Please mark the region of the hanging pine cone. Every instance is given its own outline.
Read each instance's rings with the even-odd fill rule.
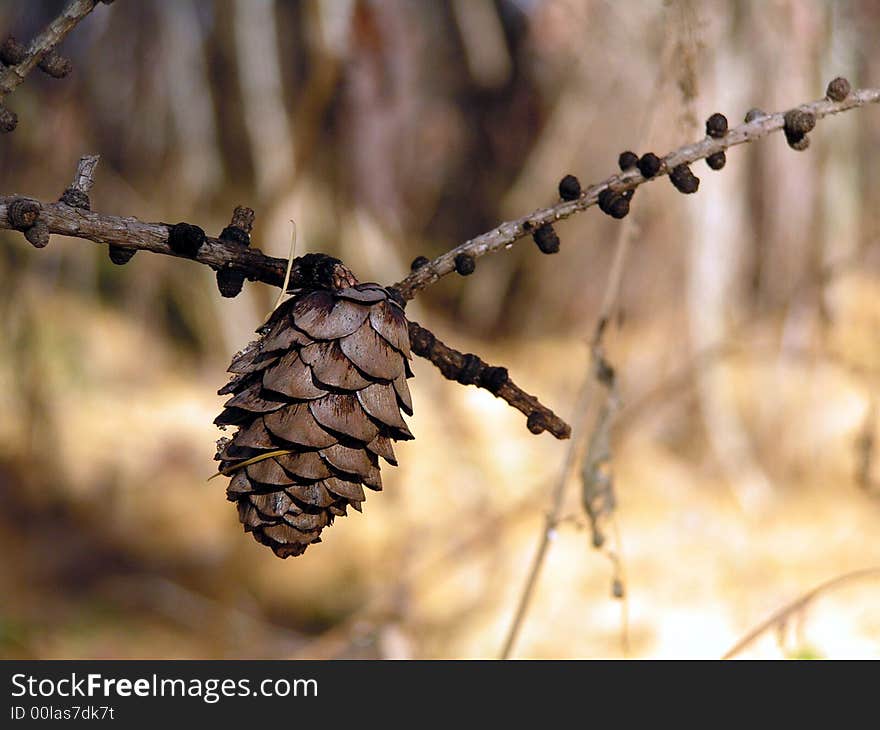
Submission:
[[[235,356],[228,370],[235,375],[219,394],[233,394],[214,423],[240,427],[232,438],[219,440],[217,456],[222,474],[231,475],[226,497],[237,504],[240,521],[258,542],[269,546],[281,558],[303,554],[309,544],[320,542],[321,531],[351,506],[360,512],[366,489],[382,490],[379,457],[396,466],[391,440],[413,439],[399,411],[412,415],[412,405],[406,379],[411,377],[408,326],[402,309],[379,284],[361,284],[337,259],[315,254],[301,258],[304,285],[290,291],[294,296],[278,307],[265,325],[256,331],[262,336]]]

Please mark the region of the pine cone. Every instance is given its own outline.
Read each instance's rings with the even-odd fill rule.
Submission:
[[[282,304],[257,332],[262,335],[234,357],[228,371],[235,375],[219,394],[234,394],[214,423],[240,427],[232,439],[220,439],[216,456],[222,473],[232,475],[226,498],[236,503],[244,529],[283,558],[302,554],[310,544],[320,542],[320,533],[350,506],[359,511],[365,498],[364,488],[382,490],[379,457],[396,466],[391,440],[413,439],[399,411],[412,415],[412,405],[406,379],[411,377],[408,326],[402,309],[379,284],[360,284],[340,262],[324,256],[317,281],[292,292],[294,296]]]

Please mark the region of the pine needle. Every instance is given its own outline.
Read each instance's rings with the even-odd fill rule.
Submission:
[[[240,469],[271,457],[295,453],[294,450],[286,449],[281,450],[277,450],[264,453],[241,462],[224,470],[220,470],[207,479],[207,482],[219,476],[230,476]]]
[[[287,266],[283,284],[278,296],[272,309],[266,317],[266,321],[275,312],[282,302],[287,293],[288,286],[292,270],[292,266],[295,254],[297,237],[296,225],[294,221],[290,220],[292,227],[291,241]]]

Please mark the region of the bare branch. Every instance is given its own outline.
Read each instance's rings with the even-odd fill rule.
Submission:
[[[422,289],[455,270],[455,257],[462,253],[475,257],[502,250],[545,224],[569,217],[596,204],[600,192],[609,188],[619,192],[633,189],[648,181],[637,170],[628,170],[586,189],[579,198],[536,211],[525,217],[509,222],[466,242],[422,266],[394,286],[404,299],[410,300]],[[163,223],[145,223],[133,217],[118,217],[91,212],[73,211],[67,206],[45,204],[41,215],[53,233],[167,255],[180,256],[167,245],[168,226]],[[286,260],[265,256],[257,249],[242,250],[209,237],[196,255],[188,258],[210,266],[228,266],[246,271],[249,279],[277,286],[283,283]],[[730,130],[724,138],[710,138],[681,148],[665,156],[661,175],[677,165],[701,159],[732,146],[753,141],[783,128],[785,114],[781,112],[764,116]],[[797,108],[814,112],[817,119],[880,101],[880,89],[855,90],[841,102],[824,99]],[[0,229],[18,229],[7,218],[8,205],[22,196],[0,196]]]
[[[55,47],[68,35],[71,30],[95,8],[98,0],[71,0],[59,16],[54,20],[38,35],[33,39],[23,54],[16,53],[16,58],[6,60],[11,62],[0,74],[0,132],[11,132],[17,125],[17,118],[15,114],[2,106],[3,99],[17,88],[32,70],[38,66],[51,75],[57,77],[64,77],[70,70],[69,62],[54,54]],[[14,39],[8,39],[14,44]]]
[[[20,230],[35,247],[48,245],[50,234],[66,235],[109,245],[111,261],[125,265],[136,251],[141,250],[189,259],[213,267],[217,272],[218,288],[223,296],[237,296],[245,277],[276,286],[283,286],[287,260],[265,256],[261,251],[249,247],[254,214],[250,208],[236,207],[230,224],[217,238],[207,237],[201,229],[190,224],[146,223],[132,217],[108,216],[91,211],[87,193],[92,184],[99,156],[84,156],[79,161],[73,183],[65,191],[58,203],[44,203],[21,196],[0,196],[0,229]],[[536,435],[546,430],[561,439],[568,438],[571,428],[552,411],[517,386],[509,377],[506,368],[490,366],[474,355],[465,355],[439,341],[429,330],[411,322],[410,331],[414,352],[432,362],[448,378],[487,389],[526,415],[528,428]],[[176,231],[185,237],[195,235],[195,242],[190,246],[175,245],[173,239]],[[298,283],[299,272],[295,258],[291,274],[292,286]]]
[[[786,111],[759,116],[755,119],[731,129],[722,138],[709,137],[671,152],[662,159],[662,165],[657,175],[647,179],[635,168],[612,176],[585,189],[578,198],[541,209],[519,219],[502,223],[496,228],[466,242],[434,259],[410,274],[395,286],[405,299],[412,299],[416,293],[456,270],[455,259],[462,254],[475,259],[490,253],[502,251],[546,224],[551,224],[597,205],[600,194],[607,189],[617,192],[632,190],[647,182],[669,174],[675,167],[710,157],[731,147],[751,142],[784,129]],[[853,91],[840,102],[825,98],[796,108],[811,113],[818,119],[880,101],[880,89],[864,89]]]
[[[249,234],[245,246],[233,236],[207,237],[200,228],[187,224],[145,223],[133,217],[108,216],[91,211],[87,195],[97,159],[82,158],[74,183],[57,203],[44,203],[19,196],[0,196],[0,228],[20,230],[32,244],[40,248],[48,243],[50,234],[60,234],[110,245],[111,259],[116,263],[128,262],[132,251],[143,250],[190,259],[218,270],[218,284],[224,296],[235,296],[241,285],[232,274],[282,287],[287,261],[270,257],[249,246]],[[790,144],[808,141],[803,133],[796,140],[791,137],[790,113],[760,115],[718,137],[712,136],[674,151],[661,160],[657,176],[646,178],[634,168],[613,176],[584,190],[579,197],[504,224],[459,246],[419,268],[393,287],[404,301],[413,298],[417,292],[460,267],[463,260],[472,266],[476,257],[504,249],[530,233],[597,204],[601,193],[609,189],[617,193],[631,190],[680,166],[721,152],[729,147],[750,142],[784,128]],[[546,429],[559,438],[568,438],[571,428],[534,398],[508,380],[494,393],[527,415],[531,431],[538,433]],[[797,107],[801,114],[812,114],[816,119],[880,101],[880,89],[864,89],[845,94],[832,94],[838,101],[827,98]],[[441,369],[456,369],[455,379],[468,368],[481,367],[498,375],[500,368],[492,368],[474,356],[467,357],[440,342],[432,357],[427,351],[424,355]],[[67,11],[74,13],[48,36],[60,40],[86,12],[94,7],[94,1],[72,1]],[[173,245],[172,231],[181,227],[197,237],[182,247]],[[48,34],[48,29],[31,44],[34,48]],[[297,284],[297,268],[295,263],[290,282]],[[471,382],[483,388],[479,378]],[[606,320],[600,316],[599,327]]]
[[[745,636],[723,655],[722,659],[730,659],[743,651],[767,631],[784,623],[788,617],[799,612],[820,595],[848,583],[860,580],[880,577],[880,567],[873,567],[850,572],[840,575],[821,584],[775,612],[768,618]]]
[[[532,433],[539,434],[546,430],[559,439],[570,438],[571,427],[537,400],[514,384],[510,379],[506,368],[490,366],[475,355],[462,353],[447,346],[432,333],[415,322],[410,320],[409,327],[412,352],[431,361],[446,378],[467,385],[474,385],[487,390],[527,416],[527,426]]]
[[[72,185],[67,189],[73,189],[87,195],[94,183],[94,177],[97,166],[100,160],[100,156],[96,155],[88,155],[80,158]]]
[[[242,249],[234,244],[207,236],[195,256],[190,256],[174,251],[168,243],[170,224],[143,222],[133,217],[110,216],[79,208],[74,208],[64,203],[42,204],[40,218],[48,225],[50,233],[85,239],[101,244],[114,244],[122,247],[191,259],[199,263],[215,267],[225,266],[246,272],[248,278],[276,286],[282,286],[287,260],[266,256],[258,249]],[[0,229],[18,229],[9,219],[9,206],[17,200],[25,200],[20,196],[0,196]]]

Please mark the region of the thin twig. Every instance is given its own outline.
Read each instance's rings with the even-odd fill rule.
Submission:
[[[585,190],[577,200],[563,202],[515,221],[503,223],[495,229],[467,242],[418,269],[396,286],[405,296],[409,296],[455,269],[455,257],[463,253],[476,257],[504,249],[542,225],[566,218],[597,203],[599,194],[608,187],[617,192],[632,190],[647,181],[636,169],[613,176]],[[553,490],[552,504],[539,540],[539,545],[501,653],[502,658],[509,657],[529,607],[549,546],[552,534],[559,522],[566,486],[583,447],[580,436],[576,436],[570,444],[561,475]],[[591,371],[598,376],[587,378],[578,399],[578,419],[574,431],[580,435],[587,420],[585,410],[593,400],[593,390],[602,380],[600,376],[605,362],[601,339],[616,304],[630,237],[622,230],[618,240],[614,259],[602,303],[602,307],[590,345]],[[699,142],[680,148],[664,157],[660,174],[667,174],[678,164],[688,164],[733,146],[750,142],[782,129],[785,123],[785,112],[761,116],[732,129],[722,138],[707,137]],[[835,102],[827,98],[797,107],[815,114],[816,119],[880,101],[880,89],[865,89],[853,92],[841,102]],[[606,400],[613,390],[606,387]]]
[[[602,347],[603,336],[616,308],[624,270],[634,226],[632,218],[626,218],[618,230],[613,258],[606,283],[597,319],[589,342],[590,354],[590,369],[580,389],[577,399],[575,437],[569,444],[565,456],[563,468],[553,489],[551,507],[545,518],[536,552],[501,653],[501,659],[509,658],[522,627],[547,555],[554,531],[564,519],[562,512],[566,487],[586,445],[583,436],[587,423],[588,407],[594,397],[594,388],[600,381],[600,367],[604,362]],[[622,630],[624,654],[628,653],[628,591],[624,588],[624,603],[622,611]],[[649,139],[654,115],[648,112],[644,117],[640,126],[639,139]],[[662,65],[660,74],[655,85],[654,96],[658,96],[662,85]],[[619,530],[615,522],[616,537],[619,538]],[[652,109],[657,105],[652,102],[647,108]]]
[[[504,249],[541,225],[571,216],[596,204],[599,192],[611,186],[616,192],[633,189],[648,181],[636,170],[628,170],[589,188],[577,199],[536,211],[525,217],[506,223],[453,249],[418,269],[393,287],[406,299],[412,299],[417,292],[455,270],[454,258],[462,252],[476,257]],[[168,225],[161,223],[145,223],[134,217],[120,217],[81,211],[54,204],[43,204],[41,218],[48,224],[50,233],[74,237],[167,255],[178,256],[167,244]],[[209,237],[192,260],[211,266],[229,266],[247,272],[249,279],[277,286],[282,285],[287,260],[270,257],[253,248],[241,249]],[[750,142],[782,129],[784,112],[768,115],[733,129],[722,139],[709,138],[681,148],[667,155],[662,173],[675,165],[697,160],[729,147]],[[853,92],[840,103],[824,99],[798,107],[810,111],[820,118],[880,101],[880,89],[861,89]],[[14,229],[7,216],[8,205],[20,196],[0,196],[0,229]]]
[[[65,204],[55,203],[41,203],[40,219],[48,225],[50,233],[68,236],[92,241],[99,244],[113,244],[128,248],[194,260],[199,263],[215,267],[226,266],[246,272],[251,280],[256,280],[279,287],[283,282],[287,260],[267,256],[258,249],[242,247],[208,236],[195,255],[191,256],[174,251],[168,243],[169,225],[164,223],[147,223],[132,217],[113,216],[80,209],[75,209]],[[22,196],[0,196],[0,229],[15,229],[8,217],[8,206]]]
[[[538,399],[524,391],[510,380],[506,368],[490,366],[474,354],[464,354],[446,345],[430,332],[413,321],[409,321],[410,339],[414,353],[431,361],[446,378],[467,385],[474,385],[489,391],[526,415],[528,428],[535,435],[547,430],[558,439],[568,439],[571,433],[571,427],[552,411],[541,404]]]
[[[835,577],[819,585],[792,602],[787,604],[775,612],[767,619],[747,634],[722,656],[722,659],[730,659],[744,650],[768,630],[783,624],[789,616],[802,610],[820,595],[848,583],[863,579],[880,577],[880,566],[849,572]]]
[[[603,335],[615,309],[629,244],[630,223],[620,230],[614,258],[604,294],[601,309],[590,341],[591,361],[590,374],[585,380],[580,390],[575,411],[577,419],[574,429],[576,435],[567,449],[563,467],[553,490],[550,508],[546,515],[537,550],[534,557],[510,627],[502,647],[501,659],[509,658],[519,634],[535,591],[551,541],[561,519],[566,486],[574,473],[584,447],[584,439],[579,436],[584,433],[588,421],[589,407],[595,396],[594,387],[601,381],[601,368],[605,364],[601,354]]]
[[[0,103],[24,81],[29,73],[41,63],[70,32],[82,20],[95,8],[98,0],[71,0],[59,16],[55,19],[38,35],[29,44],[21,60],[0,72]],[[3,110],[10,116],[9,123],[2,125],[2,131],[12,131],[17,123],[17,117],[7,110]],[[65,72],[69,71],[69,64]]]
[[[856,456],[857,460],[856,477],[856,483],[867,492],[873,491],[874,483],[873,472],[876,450],[876,440],[875,426],[877,411],[877,398],[873,396],[866,413],[864,421],[856,440]]]
[[[34,245],[45,246],[51,233],[72,236],[134,251],[142,250],[194,260],[218,270],[218,280],[229,271],[238,271],[248,278],[283,287],[288,260],[269,257],[222,234],[220,238],[205,237],[194,251],[174,249],[169,242],[173,226],[163,223],[144,223],[134,218],[103,215],[90,210],[90,202],[87,194],[91,187],[99,157],[85,155],[79,161],[73,183],[67,188],[58,203],[44,203],[19,196],[0,197],[0,228],[21,230],[32,242],[37,239],[30,233],[41,227],[45,233]],[[429,360],[447,377],[463,384],[472,384],[489,391],[526,415],[528,429],[536,435],[546,430],[561,440],[570,437],[570,428],[566,422],[511,380],[505,368],[490,366],[475,355],[462,353],[442,343],[428,330],[410,321],[410,334],[414,353]],[[31,203],[30,214],[37,219],[28,218],[26,230],[14,210],[22,208],[22,203]],[[300,279],[299,259],[293,259],[290,282],[297,283]],[[251,209],[237,208],[251,214],[245,233],[249,233],[254,218]]]
[[[535,591],[551,541],[560,522],[566,486],[575,469],[579,452],[577,445],[581,440],[576,438],[572,441],[567,450],[563,468],[553,489],[551,506],[545,517],[545,521],[539,540],[539,545],[534,557],[512,622],[505,639],[500,658],[505,659],[509,658],[519,634]],[[579,415],[573,430],[575,434],[582,432],[589,395],[587,388],[583,388],[579,397],[575,413]]]
[[[94,178],[97,166],[100,160],[100,155],[88,155],[80,158],[73,181],[70,188],[81,192],[88,195],[94,183]]]
[[[0,76],[0,101],[22,83],[30,72],[39,65],[40,61],[62,41],[76,25],[88,15],[96,6],[98,0],[71,0],[59,16],[52,21],[43,31],[32,40],[27,49],[25,58],[20,62],[7,68]]]
[[[281,287],[288,263],[283,259],[268,257],[257,249],[239,245],[236,241],[205,237],[194,250],[175,250],[169,244],[170,225],[162,223],[146,223],[134,218],[103,215],[65,201],[46,204],[19,196],[2,196],[0,200],[0,228],[22,230],[30,241],[39,248],[47,244],[50,234],[66,235],[131,250],[146,250],[161,254],[189,258],[218,270],[239,272],[250,279]],[[454,270],[456,257],[463,253],[475,257],[505,248],[541,225],[567,217],[594,205],[601,190],[611,187],[616,191],[632,190],[647,181],[638,171],[630,170],[589,188],[578,199],[537,211],[517,221],[505,223],[493,230],[467,242],[413,272],[410,276],[392,287],[405,300],[413,298],[417,292]],[[711,138],[680,148],[665,157],[660,171],[663,175],[676,165],[697,160],[732,146],[755,140],[784,127],[784,113],[764,116],[735,128],[721,139]],[[800,107],[819,118],[880,101],[880,89],[866,89],[853,92],[842,101],[820,100]],[[540,410],[530,405],[529,418],[534,431],[549,430],[563,439],[570,432],[565,426],[550,428],[543,421],[556,416],[535,401]],[[11,219],[9,213],[10,206],[24,202],[27,216],[38,215],[38,225],[32,225],[29,231]],[[524,410],[499,390],[498,395],[519,409]],[[608,320],[604,315],[598,322],[603,329]],[[295,265],[292,281],[297,282]]]
[[[502,251],[542,226],[567,218],[597,204],[600,193],[609,188],[616,192],[632,190],[647,182],[660,178],[679,164],[689,164],[731,147],[751,142],[783,129],[785,111],[766,115],[733,128],[722,138],[707,137],[697,142],[682,147],[664,156],[661,170],[657,176],[647,179],[634,169],[614,175],[587,188],[578,199],[562,202],[513,221],[504,222],[496,228],[468,241],[436,258],[410,274],[395,286],[406,299],[411,299],[417,292],[456,270],[455,258],[463,253],[477,259],[487,254]],[[880,101],[880,89],[853,90],[843,101],[836,102],[826,98],[796,107],[814,114],[817,119]]]

